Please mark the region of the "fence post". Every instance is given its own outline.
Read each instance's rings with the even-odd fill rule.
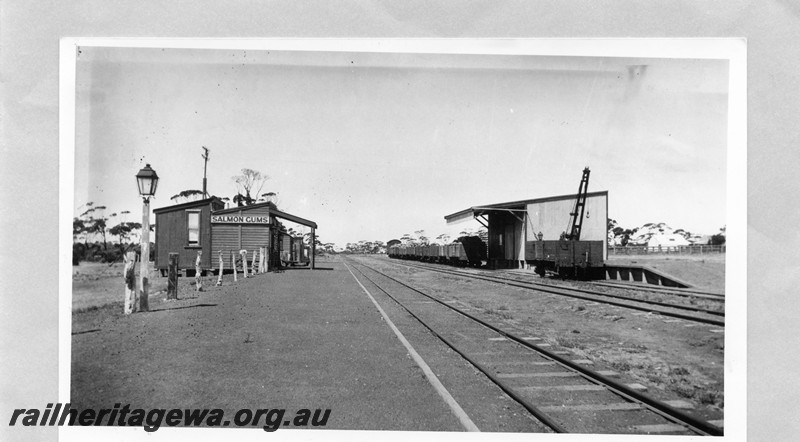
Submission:
[[[253,259],[252,269],[252,274],[255,275],[259,273],[258,262],[258,250],[254,250]]]
[[[221,249],[218,254],[219,258],[219,274],[218,279],[216,285],[218,286],[222,286],[222,281],[224,269],[223,253]]]
[[[195,275],[196,291],[198,292],[202,291],[202,251],[197,251],[197,254],[195,262]]]
[[[233,272],[234,280],[234,282],[238,282],[236,259],[235,251],[231,250],[231,260]]]
[[[136,255],[134,251],[129,251],[123,256],[124,264],[124,268],[123,275],[125,282],[124,315],[127,315],[133,313],[134,309],[137,304],[135,299],[136,295],[135,268]]]
[[[179,255],[178,253],[169,253],[168,262],[168,275],[167,298],[169,300],[178,300],[178,277]]]
[[[245,279],[248,278],[248,273],[247,254],[247,250],[242,249],[241,251],[240,249],[240,254],[242,258],[243,276]]]

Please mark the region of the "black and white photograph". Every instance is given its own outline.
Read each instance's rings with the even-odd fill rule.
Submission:
[[[103,425],[141,427],[152,433],[164,427],[277,430],[353,430],[618,435],[724,435],[727,388],[741,368],[727,360],[726,327],[745,328],[744,317],[728,307],[746,293],[726,286],[730,205],[727,160],[740,146],[729,139],[735,107],[730,55],[745,47],[734,41],[720,41],[678,57],[648,42],[575,42],[415,40],[281,41],[182,47],[171,42],[106,46],[89,38],[61,46],[75,65],[71,298],[64,313],[70,324],[69,407],[54,408],[51,415]]]
[[[796,298],[800,211],[795,210],[800,73],[800,9],[785,0],[634,2],[624,0],[399,2],[381,0],[176,2],[8,0],[0,8],[0,343],[0,440],[282,440],[608,441],[625,440],[794,440],[800,429],[796,415],[798,357],[791,350],[800,329]]]

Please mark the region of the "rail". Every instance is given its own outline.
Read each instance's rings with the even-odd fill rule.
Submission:
[[[719,319],[700,317],[651,307],[657,304],[651,301],[635,300],[622,296],[576,288],[559,287],[544,283],[531,281],[523,281],[500,276],[491,276],[473,273],[469,273],[432,266],[418,265],[406,262],[400,263],[398,261],[397,265],[416,268],[475,279],[488,281],[511,286],[559,295],[590,301],[599,302],[610,305],[636,310],[656,313],[665,316],[724,327],[724,321]],[[724,312],[713,313],[702,311],[692,307],[669,305],[669,308],[674,308],[682,310],[691,310],[701,313],[709,313],[714,316],[724,316]],[[601,298],[619,299],[648,305],[640,305]],[[587,293],[591,296],[588,297],[579,293]]]

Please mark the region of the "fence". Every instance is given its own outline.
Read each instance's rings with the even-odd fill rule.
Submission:
[[[611,246],[608,247],[608,256],[621,255],[635,255],[658,254],[692,255],[695,254],[724,254],[726,251],[726,245],[690,245],[686,246],[659,246],[655,247],[641,246],[627,246],[623,247]]]

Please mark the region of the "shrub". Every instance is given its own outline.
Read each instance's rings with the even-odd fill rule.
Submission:
[[[724,245],[726,241],[726,238],[724,234],[720,233],[721,234],[716,234],[711,237],[709,241],[709,245]]]

